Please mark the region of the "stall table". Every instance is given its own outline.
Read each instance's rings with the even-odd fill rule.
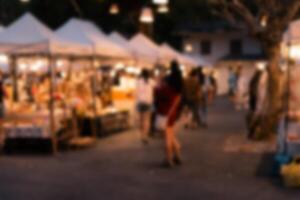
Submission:
[[[10,153],[25,153],[30,152],[52,153],[52,136],[50,126],[50,122],[49,118],[48,113],[44,112],[45,113],[21,114],[8,114],[5,122],[3,126],[3,133],[5,138],[4,143],[4,152],[9,154]],[[56,123],[55,121],[56,133],[61,127],[61,120],[64,118],[60,112],[56,112],[55,115]]]
[[[81,128],[80,135],[83,136],[91,136],[93,133],[93,124],[96,125],[96,130],[98,138],[99,137],[103,137],[108,136],[115,133],[129,129],[129,120],[130,116],[128,111],[116,111],[112,112],[105,112],[100,115],[95,116],[91,116],[79,117],[79,123]]]

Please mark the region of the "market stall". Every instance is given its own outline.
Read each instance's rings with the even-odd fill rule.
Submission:
[[[16,148],[15,144],[19,144],[25,141],[31,143],[36,140],[43,141],[51,145],[50,151],[56,152],[58,140],[57,133],[61,126],[62,121],[62,117],[66,117],[67,113],[63,112],[58,101],[60,95],[57,91],[56,70],[57,65],[56,60],[62,57],[67,58],[75,56],[88,56],[93,52],[90,47],[76,43],[72,43],[56,36],[53,32],[40,22],[32,15],[28,13],[21,17],[4,30],[0,35],[0,52],[8,56],[10,63],[10,71],[5,88],[8,93],[8,97],[5,101],[6,109],[6,114],[4,119],[3,130],[6,137],[5,149],[9,150]],[[30,85],[32,89],[28,89],[28,83],[33,80]],[[36,89],[33,95],[32,87]],[[9,145],[14,143],[13,147]]]
[[[101,136],[109,131],[104,131],[105,127],[102,122],[108,116],[115,119],[115,126],[117,126],[122,118],[122,127],[128,127],[128,123],[126,121],[129,117],[128,111],[116,106],[115,103],[116,98],[114,95],[113,80],[116,75],[114,67],[119,65],[123,66],[132,59],[131,52],[122,46],[114,42],[103,33],[91,22],[77,19],[72,19],[58,29],[56,33],[61,37],[67,40],[91,46],[93,50],[93,55],[94,55],[90,61],[90,67],[87,71],[92,71],[90,79],[94,80],[94,91],[92,92],[94,101],[94,111],[93,115],[87,112],[82,113],[78,118],[81,123],[81,135],[85,135],[91,133],[91,127],[88,125],[91,120],[95,122],[97,135]],[[81,72],[86,75],[85,70]],[[114,127],[111,124],[110,127]]]

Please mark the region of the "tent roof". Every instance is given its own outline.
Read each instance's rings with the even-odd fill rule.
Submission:
[[[185,65],[194,66],[198,65],[199,63],[199,62],[192,58],[190,58],[190,57],[180,53],[180,52],[177,51],[168,44],[166,43],[165,43],[161,45],[161,48],[165,55],[168,56],[169,56],[170,59],[173,60],[175,59],[176,60],[180,63]]]
[[[151,66],[155,64],[156,60],[156,58],[150,53],[152,52],[145,50],[141,48],[143,47],[137,44],[133,44],[125,38],[119,33],[118,32],[114,32],[110,34],[110,38],[117,43],[123,46],[129,50],[132,53],[133,57],[136,62],[135,64],[139,65],[143,65],[143,67],[147,66]]]
[[[60,38],[46,26],[37,19],[30,13],[26,13],[18,19],[3,31],[0,34],[0,51],[7,53],[30,53],[28,54],[35,53],[68,54],[78,54],[81,52],[87,52],[89,47],[78,44],[69,42]]]
[[[71,19],[61,27],[57,31],[56,33],[63,38],[70,40],[74,42],[78,42],[82,44],[88,45],[93,48],[96,54],[102,56],[122,58],[129,58],[130,56],[129,52],[124,48],[114,42],[99,29],[96,25],[91,22],[83,20],[73,18]]]
[[[157,45],[144,35],[140,33],[136,35],[129,41],[129,44],[136,50],[135,54],[136,53],[137,58],[142,58],[146,60],[149,63],[155,64],[156,63],[159,61],[160,53],[160,49]]]
[[[109,36],[111,39],[112,40],[117,43],[127,48],[128,50],[129,48],[131,52],[132,49],[132,46],[130,45],[128,40],[125,38],[119,33],[115,31],[116,32],[112,32]]]

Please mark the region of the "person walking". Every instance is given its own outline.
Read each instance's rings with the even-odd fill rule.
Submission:
[[[192,115],[191,121],[189,123],[188,121],[187,127],[194,128],[200,127],[201,125],[201,120],[199,114],[199,106],[201,99],[201,89],[200,85],[198,81],[198,73],[197,69],[193,69],[195,70],[192,70],[188,78],[185,80],[184,85],[184,103],[187,107],[189,111]]]
[[[203,69],[201,66],[197,69],[199,69],[198,74],[198,78],[199,84],[201,88],[201,98],[198,112],[199,112],[200,117],[201,121],[201,126],[206,128],[208,125],[207,120],[208,108],[207,110],[208,104],[208,94],[209,82],[206,76],[203,71]]]
[[[174,127],[180,115],[180,107],[182,98],[183,80],[181,71],[177,62],[173,61],[171,64],[171,71],[169,75],[165,78],[163,82],[160,86],[156,91],[157,106],[156,110],[158,115],[156,124],[163,124],[160,122],[164,121],[165,125],[162,126],[163,130],[165,142],[165,154],[166,158],[163,164],[164,167],[172,168],[175,164],[180,165],[181,163],[181,154],[180,152],[181,146],[178,140],[175,135]]]
[[[214,101],[217,95],[218,88],[217,81],[215,76],[215,72],[213,71],[212,71],[209,76],[210,88],[210,103],[211,105]]]
[[[136,103],[137,109],[139,116],[139,127],[141,135],[142,141],[145,145],[149,142],[149,138],[151,119],[151,111],[153,106],[154,92],[154,83],[150,76],[150,72],[146,69],[143,69],[139,78],[137,82],[136,91]]]
[[[243,71],[241,67],[238,71],[238,77],[236,93],[235,102],[235,106],[236,110],[242,110],[247,109],[247,98],[248,90],[246,78],[245,73],[244,75]]]
[[[234,102],[234,99],[236,91],[237,75],[232,66],[230,66],[229,69],[228,83],[229,89],[228,94],[231,101]]]
[[[248,138],[251,139],[254,137],[255,133],[255,129],[257,125],[258,121],[259,120],[255,120],[255,114],[257,107],[258,100],[259,86],[260,81],[263,74],[263,71],[261,70],[257,70],[250,81],[249,86],[249,99],[248,103],[249,107],[249,111],[247,115],[247,119],[248,133]]]

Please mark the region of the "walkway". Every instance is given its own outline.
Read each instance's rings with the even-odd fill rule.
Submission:
[[[193,199],[197,200],[204,199],[220,200],[231,199],[272,200],[281,199],[298,200],[300,196],[300,191],[284,189],[279,185],[277,179],[271,177],[271,160],[270,153],[273,147],[269,144],[255,144],[245,141],[243,115],[234,111],[228,102],[221,99],[210,110],[210,126],[208,130],[192,131],[181,131],[180,136],[184,149],[184,166],[170,170],[158,168],[159,163],[162,159],[162,141],[158,139],[154,140],[147,146],[143,146],[138,139],[137,133],[133,131],[108,138],[99,141],[96,147],[88,150],[62,153],[54,157],[24,156],[0,157],[0,200],[120,200],[172,200]]]

